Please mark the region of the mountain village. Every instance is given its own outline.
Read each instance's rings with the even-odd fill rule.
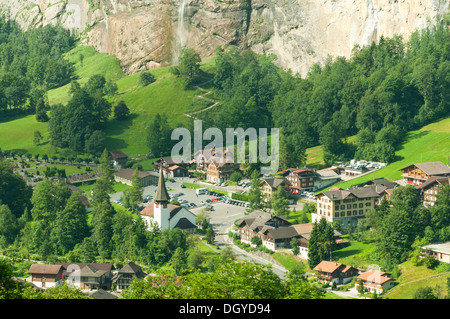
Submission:
[[[259,181],[261,201],[269,204],[276,191],[282,189],[293,208],[299,203],[313,203],[315,208],[309,223],[297,224],[289,222],[285,216],[275,214],[271,209],[255,210],[250,208],[250,203],[242,200],[242,195],[248,195],[251,182],[243,180],[234,186],[228,186],[231,174],[239,170],[239,166],[232,163],[221,163],[228,150],[223,153],[219,150],[211,153],[210,157],[204,157],[202,151],[189,163],[175,163],[169,156],[155,161],[153,171],[139,171],[140,187],[155,187],[154,195],[143,196],[139,215],[150,228],[155,222],[161,230],[177,228],[191,234],[196,233],[199,226],[195,217],[206,210],[211,214],[222,213],[226,206],[226,215],[235,209],[248,210],[240,219],[231,220],[228,234],[221,234],[227,245],[235,246],[230,235],[237,237],[240,243],[253,247],[260,245],[273,252],[286,252],[305,262],[309,259],[308,245],[314,225],[322,218],[331,224],[337,221],[344,226],[356,228],[368,211],[380,205],[383,200],[388,201],[396,188],[412,185],[416,191],[424,208],[433,206],[440,191],[450,183],[450,168],[442,162],[413,163],[401,169],[401,179],[392,181],[382,178],[373,179],[363,184],[346,189],[332,186],[340,181],[347,180],[366,174],[372,174],[386,164],[352,160],[348,163],[319,170],[304,167],[287,169],[274,176],[260,176]],[[63,282],[87,292],[94,298],[119,298],[122,290],[129,288],[133,279],[142,280],[147,276],[157,276],[145,273],[139,265],[131,261],[119,269],[111,263],[77,263],[33,264],[28,271],[29,277],[21,280],[30,283],[38,289],[45,289],[59,285]],[[395,286],[395,279],[381,268],[363,269],[329,260],[323,260],[309,273],[320,282],[343,286],[353,282],[352,295],[357,298],[360,284],[369,293],[383,294]],[[115,169],[114,178],[117,183],[131,186],[135,169],[124,168],[129,157],[121,151],[110,152],[111,164]],[[421,248],[424,256],[432,256],[442,263],[450,263],[450,242],[428,244]],[[169,186],[177,180],[189,181],[189,189],[181,183],[181,191],[196,191],[186,202],[182,193],[175,193]],[[64,178],[67,184],[84,199],[85,207],[89,211],[89,195],[71,183],[69,178]],[[335,250],[350,244],[339,231],[334,230]],[[196,173],[203,177],[202,182],[193,177]],[[114,199],[112,195],[110,200],[121,205],[120,199]],[[211,187],[229,191],[213,191]]]

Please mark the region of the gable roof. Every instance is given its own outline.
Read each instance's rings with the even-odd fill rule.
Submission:
[[[372,180],[366,183],[366,185],[376,185],[383,186],[390,189],[394,188],[399,185],[394,182],[390,181],[384,178],[378,178],[373,180]]]
[[[129,262],[123,267],[119,270],[119,273],[130,273],[135,274],[141,271],[141,267],[133,262]]]
[[[283,183],[290,185],[289,181],[286,178],[282,177],[267,177],[269,178],[264,178],[262,181],[267,183],[270,187],[276,189]]]
[[[443,185],[447,185],[450,184],[450,177],[444,176],[446,177],[440,176],[433,176],[428,179],[422,184],[417,186],[418,189],[424,189],[436,183]]]
[[[128,158],[128,154],[127,156],[123,151],[117,150],[119,151],[110,151],[111,158],[115,160],[117,159]]]
[[[449,174],[450,176],[450,168],[440,161],[433,161],[435,162],[416,163],[405,167],[400,169],[400,170],[404,170],[409,167],[414,166],[421,170],[426,174],[430,176],[437,175],[445,175]]]
[[[357,277],[357,280],[361,280],[377,284],[383,284],[388,281],[393,280],[392,278],[386,276],[387,274],[388,273],[372,269],[361,274]]]
[[[116,176],[129,180],[132,180],[133,176],[135,172],[135,169],[130,168],[126,168],[114,173],[113,175]],[[138,171],[138,174],[141,179],[146,177],[150,175],[151,174],[145,173],[147,172]]]
[[[174,227],[181,229],[188,229],[197,228],[197,226],[195,225],[190,221],[187,219],[188,218],[182,217],[177,223]]]
[[[73,263],[63,262],[59,262],[54,264],[59,265],[60,265],[64,267],[64,268],[67,273],[67,270],[72,271],[83,268],[87,265],[89,265],[93,267],[98,270],[103,270],[107,273],[111,272],[115,268],[113,264],[109,263]]]
[[[343,264],[335,262],[326,261],[322,261],[312,270],[318,271],[330,273],[332,273],[340,268]]]
[[[365,187],[359,187],[351,189],[346,190],[338,189],[331,189],[328,191],[323,192],[318,194],[318,196],[323,195],[327,197],[332,200],[342,200],[349,196],[349,195],[353,195],[358,198],[371,198],[369,197],[375,198],[380,196],[377,190],[381,192],[385,189],[382,189],[383,187],[377,189],[377,186],[367,186]]]
[[[283,226],[281,227],[269,229],[266,231],[275,239],[282,239],[291,238],[299,236],[295,229],[289,226]]]
[[[262,229],[262,227],[266,225],[266,223],[273,219],[278,219],[289,226],[291,223],[287,221],[287,219],[283,216],[277,216],[267,213],[260,211],[254,211],[245,217],[241,219],[237,222],[237,225],[241,226],[245,223],[249,228],[253,230],[258,229]]]
[[[29,269],[28,273],[33,274],[51,274],[55,275],[59,273],[60,271],[64,269],[65,268],[61,265],[56,265],[38,264],[32,264]]]

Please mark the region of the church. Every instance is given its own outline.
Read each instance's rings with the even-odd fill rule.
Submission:
[[[170,198],[166,189],[164,177],[162,169],[160,169],[157,192],[152,202],[140,212],[140,214],[147,224],[149,228],[156,222],[161,230],[177,228],[187,231],[189,233],[194,233],[197,227],[195,224],[196,216],[194,214],[184,207],[170,204]]]

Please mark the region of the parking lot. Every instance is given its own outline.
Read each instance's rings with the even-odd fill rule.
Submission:
[[[172,199],[177,199],[180,203],[182,205],[189,209],[194,213],[199,210],[195,208],[209,208],[216,209],[217,204],[227,202],[227,205],[245,208],[245,202],[233,200],[228,196],[217,193],[197,194],[196,189],[187,188],[182,185],[183,182],[193,183],[192,179],[184,177],[186,178],[177,178],[173,179],[173,182],[169,181],[166,182],[166,187],[171,198]],[[157,186],[149,186],[143,187],[143,191],[144,203],[142,204],[142,208],[152,201],[154,195],[156,194]],[[231,191],[242,191],[243,187],[220,187],[212,185],[204,185],[204,188],[210,188]],[[110,194],[111,201],[119,203],[124,192],[117,192],[119,193]]]

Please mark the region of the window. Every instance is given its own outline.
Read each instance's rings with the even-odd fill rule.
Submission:
[[[353,215],[357,215],[357,211],[355,209],[353,212]]]
[[[359,214],[362,215],[363,215],[363,210],[359,210]]]
[[[339,205],[336,205],[335,210],[339,210]]]
[[[353,204],[353,207],[354,209],[357,208],[357,204]]]
[[[359,208],[363,208],[364,204],[363,206],[363,203],[360,203],[359,206]]]

